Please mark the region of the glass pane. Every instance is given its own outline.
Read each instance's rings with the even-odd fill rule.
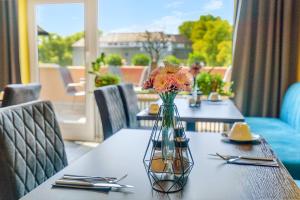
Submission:
[[[167,0],[163,1],[159,0],[144,1],[141,3],[137,0],[101,0],[99,3],[99,23],[98,28],[101,34],[99,40],[99,54],[103,53],[107,59],[112,54],[120,56],[122,61],[121,74],[116,74],[121,77],[121,81],[131,83],[136,86],[136,91],[140,92],[138,96],[140,110],[147,108],[150,103],[157,100],[153,94],[148,94],[147,91],[141,91],[142,84],[151,70],[158,66],[163,65],[162,61],[166,60],[172,63],[180,65],[188,70],[191,66],[195,66],[196,63],[202,65],[201,72],[206,71],[210,71],[221,75],[226,81],[230,82],[231,72],[229,67],[231,64],[232,32],[233,28],[234,4],[234,0]],[[108,73],[110,66],[110,62],[106,62],[100,70],[101,74]],[[142,122],[142,126],[153,126],[148,121]],[[194,67],[197,73],[200,67]]]
[[[84,34],[84,5],[79,3],[72,3],[68,4],[42,4],[37,6],[38,51],[39,71],[40,81],[42,85],[41,99],[50,100],[54,105],[61,128],[63,132],[66,131],[66,127],[70,127],[74,134],[84,134],[82,133],[77,133],[83,129],[77,127],[85,125],[86,121],[85,104],[85,79]]]

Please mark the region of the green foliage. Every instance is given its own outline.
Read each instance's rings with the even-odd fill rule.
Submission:
[[[212,66],[225,66],[231,64],[232,34],[232,27],[227,20],[223,20],[219,17],[215,17],[211,15],[204,15],[206,16],[201,16],[199,20],[192,22],[188,21],[183,23],[179,28],[179,33],[187,37],[192,43],[193,52],[198,54],[203,58],[205,58],[205,64]]]
[[[211,74],[207,72],[201,72],[197,77],[197,81],[198,87],[200,90],[204,95],[208,95],[212,92],[217,92],[222,95],[229,96],[232,94],[231,90],[231,86],[232,84],[231,82],[228,88],[230,89],[227,91],[224,90],[226,84],[223,80],[221,75],[217,74]]]
[[[232,56],[231,57],[232,53],[232,42],[230,41],[224,41],[219,43],[217,49],[218,47],[218,53],[216,57],[216,61],[219,63],[223,63],[224,66],[226,66],[230,65],[232,61],[231,62]]]
[[[98,76],[100,76],[100,70],[101,66],[105,65],[105,55],[106,54],[102,53],[101,54],[96,60],[92,62],[92,66],[91,70],[88,71],[88,73]]]
[[[100,53],[102,54],[93,62],[92,63],[92,71],[90,72],[99,72],[99,71],[101,67],[101,66],[105,65],[105,55],[104,53]]]
[[[188,59],[188,63],[190,66],[195,63],[197,62],[199,63],[203,62],[204,64],[205,62],[206,61],[204,56],[198,52],[192,52],[194,53],[190,53]]]
[[[91,74],[95,75],[95,79],[94,81],[95,87],[100,87],[108,85],[115,85],[120,83],[120,77],[116,75],[110,73],[104,74],[100,74],[100,70],[101,66],[105,64],[105,54],[103,53],[93,62],[92,63],[92,69],[88,72]]]
[[[109,85],[116,85],[120,83],[120,79],[119,76],[113,74],[107,73],[109,74],[97,75],[95,78],[95,87],[101,87]]]
[[[105,60],[106,64],[107,64],[111,66],[121,66],[122,64],[122,57],[120,55],[116,54],[110,54]]]
[[[44,63],[55,63],[60,65],[61,66],[65,66],[72,65],[72,46],[75,42],[84,37],[84,33],[83,32],[79,32],[69,36],[63,37],[57,34],[53,33],[51,33],[47,36],[41,36],[39,37],[40,43],[38,47],[39,55],[39,62]]]
[[[181,60],[176,57],[173,55],[169,55],[165,57],[164,60],[165,61],[170,62],[168,63],[173,64],[180,65],[181,64]]]
[[[183,22],[179,27],[179,33],[187,38],[189,38],[190,40],[192,32],[194,24],[196,23],[192,21],[185,21],[187,22]]]
[[[136,66],[149,66],[150,62],[150,57],[144,54],[135,54],[132,59],[132,64]]]

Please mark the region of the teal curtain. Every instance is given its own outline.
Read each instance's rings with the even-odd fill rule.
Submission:
[[[13,83],[20,83],[21,81],[20,73],[19,52],[18,17],[18,9],[17,5],[18,1],[16,0],[0,0],[0,90],[2,90],[5,85]]]

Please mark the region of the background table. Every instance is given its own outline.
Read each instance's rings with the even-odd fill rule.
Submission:
[[[220,134],[203,133],[203,134],[198,133],[188,134],[191,139],[190,144],[195,163],[194,167],[189,177],[187,184],[182,192],[166,195],[153,191],[150,185],[143,163],[143,156],[150,134],[150,130],[145,130],[123,129],[87,154],[67,167],[21,199],[22,200],[80,200],[84,199],[89,200],[119,200],[121,199],[126,200],[183,199],[190,200],[213,199],[228,199],[232,200],[253,199],[300,199],[300,192],[292,178],[280,162],[280,168],[252,166],[244,166],[225,164],[224,161],[217,158],[212,158],[207,154],[217,152],[226,154],[260,156],[272,157],[274,155],[267,144],[263,143],[258,145],[235,145],[222,142]],[[106,193],[95,191],[56,188],[52,190],[51,185],[53,183],[64,174],[92,175],[105,176],[115,176],[120,177],[128,172],[128,177],[120,183],[134,185],[135,189],[127,189],[122,192],[117,192],[113,191]]]
[[[193,108],[189,107],[188,98],[176,98],[175,103],[178,109],[180,117],[183,121],[187,122],[187,131],[195,131],[195,122],[221,122],[231,124],[235,122],[244,121],[244,117],[238,109],[231,100],[227,99],[219,102],[213,102],[205,100],[201,101],[201,106],[198,108]],[[151,115],[148,113],[148,109],[144,109],[136,115],[138,120],[156,120],[156,115]]]

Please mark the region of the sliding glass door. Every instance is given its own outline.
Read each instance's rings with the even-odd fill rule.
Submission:
[[[53,103],[62,132],[64,138],[74,140],[89,140],[91,141],[95,139],[94,106],[92,90],[93,90],[93,80],[89,77],[88,72],[91,62],[96,58],[97,52],[97,11],[98,4],[97,0],[28,0],[28,24],[30,47],[31,79],[34,82],[40,82],[42,85],[41,99],[45,100],[49,100]]]

